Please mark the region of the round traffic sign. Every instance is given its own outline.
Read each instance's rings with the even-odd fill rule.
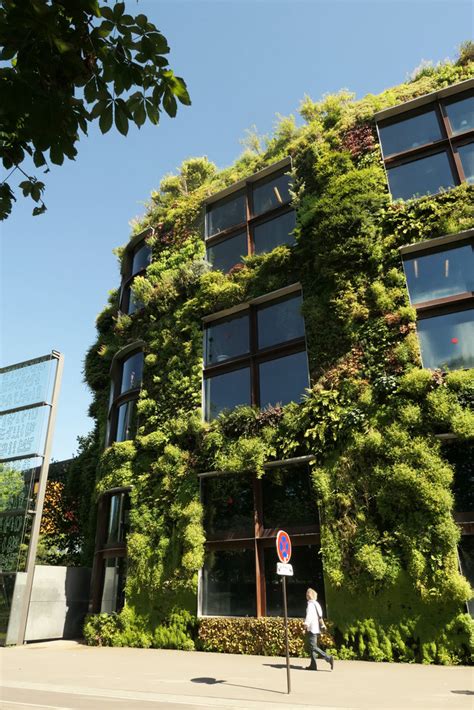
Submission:
[[[279,558],[282,563],[287,563],[291,560],[292,547],[290,538],[288,534],[284,531],[280,530],[277,535],[276,541],[276,545],[277,553]]]

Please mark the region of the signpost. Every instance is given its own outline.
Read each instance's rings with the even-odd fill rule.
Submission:
[[[284,531],[280,530],[277,535],[276,544],[277,554],[280,560],[277,564],[277,574],[282,576],[283,602],[284,610],[285,639],[286,653],[287,679],[287,691],[289,695],[291,691],[290,666],[289,653],[288,630],[287,598],[286,587],[286,577],[294,575],[292,566],[289,562],[291,558],[292,547],[289,535]]]

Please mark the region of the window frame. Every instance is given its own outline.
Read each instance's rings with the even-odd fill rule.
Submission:
[[[107,447],[113,444],[116,440],[118,420],[118,414],[120,406],[130,401],[138,401],[143,379],[143,369],[142,372],[142,378],[138,387],[134,387],[123,392],[117,395],[115,394],[120,387],[124,363],[131,357],[141,352],[143,356],[143,366],[144,368],[145,350],[145,345],[144,341],[136,341],[136,342],[126,346],[117,352],[113,358],[110,370],[110,386],[113,396],[110,400],[108,411],[106,437],[105,446]]]
[[[220,535],[206,535],[205,551],[219,551],[249,549],[253,549],[255,556],[256,608],[256,618],[267,615],[264,550],[271,547],[275,548],[277,535],[279,528],[264,528],[263,493],[263,481],[252,471],[248,471],[247,475],[251,478],[251,487],[253,491],[253,502],[254,528],[253,535],[246,537],[235,537],[232,531],[225,532]],[[285,529],[291,537],[293,547],[321,544],[319,505],[315,510],[315,516],[318,520],[312,525],[285,525]],[[306,465],[308,476],[310,476],[309,463],[315,459],[314,455],[309,455],[263,464],[267,476],[274,468]],[[198,474],[200,490],[200,499],[203,503],[203,481],[207,478],[221,476],[236,475],[230,471],[213,471]],[[202,613],[203,599],[202,567],[199,573],[198,592],[198,616],[202,617],[209,616]]]
[[[209,247],[215,246],[235,236],[240,232],[246,233],[247,241],[247,253],[240,256],[251,256],[255,253],[254,230],[260,224],[288,213],[296,211],[289,201],[258,214],[253,214],[253,186],[261,181],[268,180],[290,173],[292,165],[290,157],[285,159],[233,185],[208,199],[205,203],[205,240],[206,252]],[[237,195],[242,192],[244,193],[246,204],[246,220],[214,234],[207,235],[207,216],[211,207],[231,198],[233,194]]]
[[[247,353],[228,358],[224,362],[208,364],[203,360],[202,402],[203,420],[205,417],[206,404],[205,395],[205,382],[214,376],[224,374],[246,367],[250,368],[250,405],[260,407],[259,365],[285,356],[303,352],[307,353],[306,328],[303,336],[262,348],[258,348],[258,310],[260,306],[273,305],[298,295],[303,299],[303,291],[300,282],[292,285],[242,304],[234,308],[219,312],[203,318],[203,341],[205,345],[206,329],[210,325],[226,322],[239,315],[248,315],[249,321],[249,349]],[[311,383],[308,365],[308,387]]]
[[[429,157],[438,153],[446,152],[451,170],[455,187],[467,181],[465,175],[460,156],[457,149],[462,145],[474,142],[474,127],[454,135],[446,109],[449,105],[474,96],[474,81],[469,80],[454,87],[449,87],[449,92],[443,90],[389,109],[379,112],[375,117],[378,137],[388,185],[390,191],[390,185],[388,177],[388,169],[414,162],[418,159]],[[434,109],[439,125],[441,138],[426,143],[422,145],[385,156],[381,136],[381,129],[387,126],[394,125],[403,121],[423,114]],[[414,196],[406,199],[420,199],[428,195],[421,195],[418,197]],[[414,103],[419,105],[411,107]]]
[[[143,276],[146,272],[148,265],[136,272],[132,274],[133,260],[135,255],[147,242],[146,240],[154,234],[153,228],[148,228],[132,238],[128,244],[127,244],[122,264],[122,278],[119,296],[119,313],[132,316],[143,308],[137,308],[133,313],[129,313],[132,286],[134,279],[138,276]]]

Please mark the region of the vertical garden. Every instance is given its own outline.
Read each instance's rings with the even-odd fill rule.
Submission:
[[[439,194],[406,201],[390,200],[374,119],[375,112],[474,77],[474,64],[466,54],[455,63],[426,68],[415,78],[382,94],[357,100],[347,92],[300,104],[300,120],[281,118],[271,138],[257,139],[230,168],[219,170],[206,158],[186,159],[177,175],[166,176],[151,197],[145,216],[134,225],[134,234],[145,232],[153,259],[132,282],[139,307],[130,316],[120,312],[118,288],[110,294],[109,303],[97,319],[98,336],[85,361],[85,378],[95,396],[90,412],[97,422],[93,434],[85,441],[75,470],[96,471],[91,510],[103,492],[130,487],[130,516],[127,544],[125,606],[119,614],[91,616],[85,626],[87,642],[128,645],[278,653],[282,637],[278,619],[196,619],[198,573],[204,561],[205,537],[198,474],[209,471],[254,472],[258,478],[268,475],[264,463],[311,455],[310,477],[321,526],[321,552],[334,653],[340,658],[457,663],[470,662],[473,646],[473,623],[465,608],[473,590],[459,571],[457,549],[460,533],[454,518],[454,455],[438,434],[451,434],[466,477],[472,476],[474,429],[474,370],[432,371],[421,366],[414,307],[410,307],[399,247],[474,228],[474,186],[465,183]],[[311,384],[302,402],[262,409],[242,405],[205,423],[202,419],[203,318],[298,282],[301,286]],[[212,269],[205,259],[203,226],[205,198],[287,156],[292,157],[292,204],[296,211],[295,245],[247,257],[227,274]],[[143,378],[137,404],[137,428],[134,437],[105,447],[113,357],[125,347],[139,341],[144,353]],[[85,557],[91,553],[96,518],[85,509],[80,513],[91,534]],[[299,622],[293,622],[292,652],[302,653]],[[119,259],[126,259],[126,247],[118,250]]]

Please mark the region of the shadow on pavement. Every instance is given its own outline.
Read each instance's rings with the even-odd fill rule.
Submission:
[[[225,680],[219,680],[215,678],[209,677],[198,677],[190,679],[192,683],[198,683],[210,685],[223,684],[234,687],[245,688],[254,690],[258,690],[280,694],[286,694],[282,691],[273,690],[259,687],[243,685],[241,684],[229,683]]]
[[[450,692],[454,694],[469,695],[474,695],[474,691],[468,690],[453,690]]]
[[[277,669],[281,669],[286,668],[286,664],[282,663],[280,664],[262,664],[265,666]],[[306,670],[306,666],[301,666],[291,665],[290,663],[290,669],[293,670]],[[326,669],[318,669],[318,672],[331,672],[330,670]]]

